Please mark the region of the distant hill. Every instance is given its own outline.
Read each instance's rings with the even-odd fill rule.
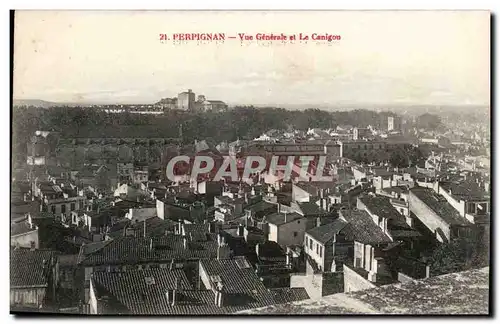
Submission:
[[[84,103],[78,103],[58,102],[54,102],[46,101],[38,99],[14,99],[13,102],[13,106],[19,106],[17,107],[28,106],[32,106],[42,108],[56,107],[67,106],[75,107],[77,106],[86,107],[84,106],[89,106],[92,104]]]

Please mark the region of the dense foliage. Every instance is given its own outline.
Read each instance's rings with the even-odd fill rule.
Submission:
[[[330,128],[339,125],[354,125],[358,127],[366,127],[370,125],[377,127],[384,127],[387,122],[387,118],[391,113],[381,113],[365,110],[328,112],[317,109],[309,109],[302,111],[293,111],[277,108],[257,108],[251,107],[239,107],[222,113],[204,112],[195,113],[176,110],[166,111],[164,115],[143,115],[126,113],[116,114],[109,114],[97,109],[87,108],[57,107],[47,109],[27,108],[15,108],[13,112],[14,141],[28,138],[34,130],[38,129],[58,131],[64,136],[97,137],[178,137],[181,123],[183,136],[186,141],[204,138],[211,138],[217,141],[232,141],[238,138],[254,138],[271,129],[286,130],[290,128],[304,130],[311,128]]]
[[[468,270],[470,269],[483,267],[489,265],[489,250],[483,241],[476,241],[472,239],[458,238],[439,246],[434,252],[430,258],[430,265],[432,274],[437,275]]]
[[[419,116],[416,120],[416,124],[417,128],[421,129],[430,130],[437,130],[443,125],[439,116],[432,114],[426,113],[424,114]]]

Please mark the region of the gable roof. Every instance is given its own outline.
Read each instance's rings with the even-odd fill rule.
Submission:
[[[372,196],[368,195],[359,198],[361,202],[365,205],[369,212],[378,216],[389,219],[390,221],[389,223],[395,226],[402,228],[407,228],[411,227],[406,223],[406,220],[404,216],[398,212],[390,202],[390,198],[382,196]]]
[[[427,188],[419,188],[415,187],[410,190],[410,193],[416,197],[426,205],[432,210],[442,219],[447,223],[453,225],[467,225],[471,224],[465,219],[467,218],[461,216],[455,208],[449,204],[447,200],[441,195],[437,194],[434,190]]]
[[[348,225],[348,223],[341,219],[337,219],[331,223],[310,229],[306,233],[312,237],[317,241],[323,244],[327,243],[334,238],[334,235],[338,234],[342,229]]]
[[[175,259],[183,260],[190,259],[215,258],[217,254],[217,239],[215,234],[207,234],[207,241],[188,242],[187,248],[184,248],[183,237],[178,235],[170,235],[158,237],[147,238],[125,237],[115,239],[101,249],[91,254],[81,262],[83,265],[114,264],[135,264],[149,262],[166,262]]]
[[[370,215],[365,210],[353,210],[349,211],[339,211],[344,219],[350,225],[345,227],[342,230],[348,239],[354,240],[366,244],[380,244],[392,242],[391,238],[386,235],[380,227],[376,224],[374,222]]]
[[[49,273],[48,265],[52,262],[55,252],[50,250],[34,250],[19,248],[21,249],[11,249],[10,270],[10,284],[11,288],[15,288],[36,286],[45,287],[48,285]]]
[[[266,221],[271,224],[278,226],[295,221],[296,220],[301,218],[305,218],[303,216],[295,212],[289,212],[287,213],[274,213],[270,215],[266,216]]]

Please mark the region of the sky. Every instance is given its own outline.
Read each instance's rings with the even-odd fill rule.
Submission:
[[[162,98],[175,96],[180,92],[192,88],[196,95],[203,94],[208,99],[225,101],[230,104],[255,104],[284,105],[319,104],[324,105],[367,104],[489,105],[490,91],[490,14],[486,11],[291,11],[281,12],[233,11],[16,11],[14,42],[14,99],[39,99],[58,102],[125,103],[153,103]],[[341,36],[340,42],[312,41],[290,43],[228,39],[224,42],[161,42],[159,36],[162,32],[170,37],[176,33],[225,33],[227,37],[243,33],[254,36],[258,33],[296,35],[328,34]]]

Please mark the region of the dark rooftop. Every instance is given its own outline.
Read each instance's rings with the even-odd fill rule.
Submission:
[[[294,221],[298,219],[303,218],[303,216],[299,214],[294,212],[289,212],[291,213],[276,213],[269,215],[265,216],[268,223],[273,224],[278,226]]]
[[[13,236],[14,236],[31,232],[36,230],[36,227],[32,227],[26,222],[28,221],[22,221],[15,223],[11,224],[11,228],[10,235]]]
[[[459,183],[455,182],[443,182],[439,185],[444,188],[446,191],[450,192],[456,198],[463,200],[485,200],[490,198],[488,194],[475,182],[469,181]]]
[[[36,286],[47,286],[48,282],[48,267],[44,268],[44,261],[48,266],[54,256],[54,251],[46,250],[36,250],[32,251],[29,249],[20,248],[18,249],[11,249],[10,268],[10,288]]]
[[[366,211],[362,210],[352,210],[348,211],[339,211],[349,226],[344,227],[342,230],[348,240],[353,240],[367,244],[377,244],[390,243],[392,241],[374,221]]]
[[[453,225],[469,225],[470,223],[455,210],[447,201],[442,195],[437,194],[434,190],[426,188],[413,188],[410,192],[414,195],[431,209],[441,218],[447,223]]]
[[[347,222],[341,219],[337,219],[331,223],[310,229],[306,233],[313,237],[316,240],[323,244],[327,243],[329,241],[345,227],[348,225]]]
[[[405,217],[398,212],[390,202],[390,198],[382,196],[376,196],[366,195],[358,198],[366,207],[368,211],[380,217],[386,218],[390,220],[389,224],[398,227],[405,228],[409,228],[409,226],[406,222]]]
[[[153,262],[168,261],[174,259],[184,260],[191,259],[216,258],[218,245],[216,237],[216,234],[209,234],[206,241],[189,242],[187,248],[184,248],[183,237],[176,235],[168,235],[160,237],[146,238],[127,237],[117,238],[101,249],[91,254],[81,262],[87,265],[108,264],[135,264],[147,262]]]
[[[295,184],[296,186],[309,193],[310,195],[315,196],[319,196],[320,194],[321,189],[325,190],[325,196],[327,195],[326,191],[330,190],[334,190],[335,186],[335,182],[329,181],[325,181],[327,182],[299,182]]]

